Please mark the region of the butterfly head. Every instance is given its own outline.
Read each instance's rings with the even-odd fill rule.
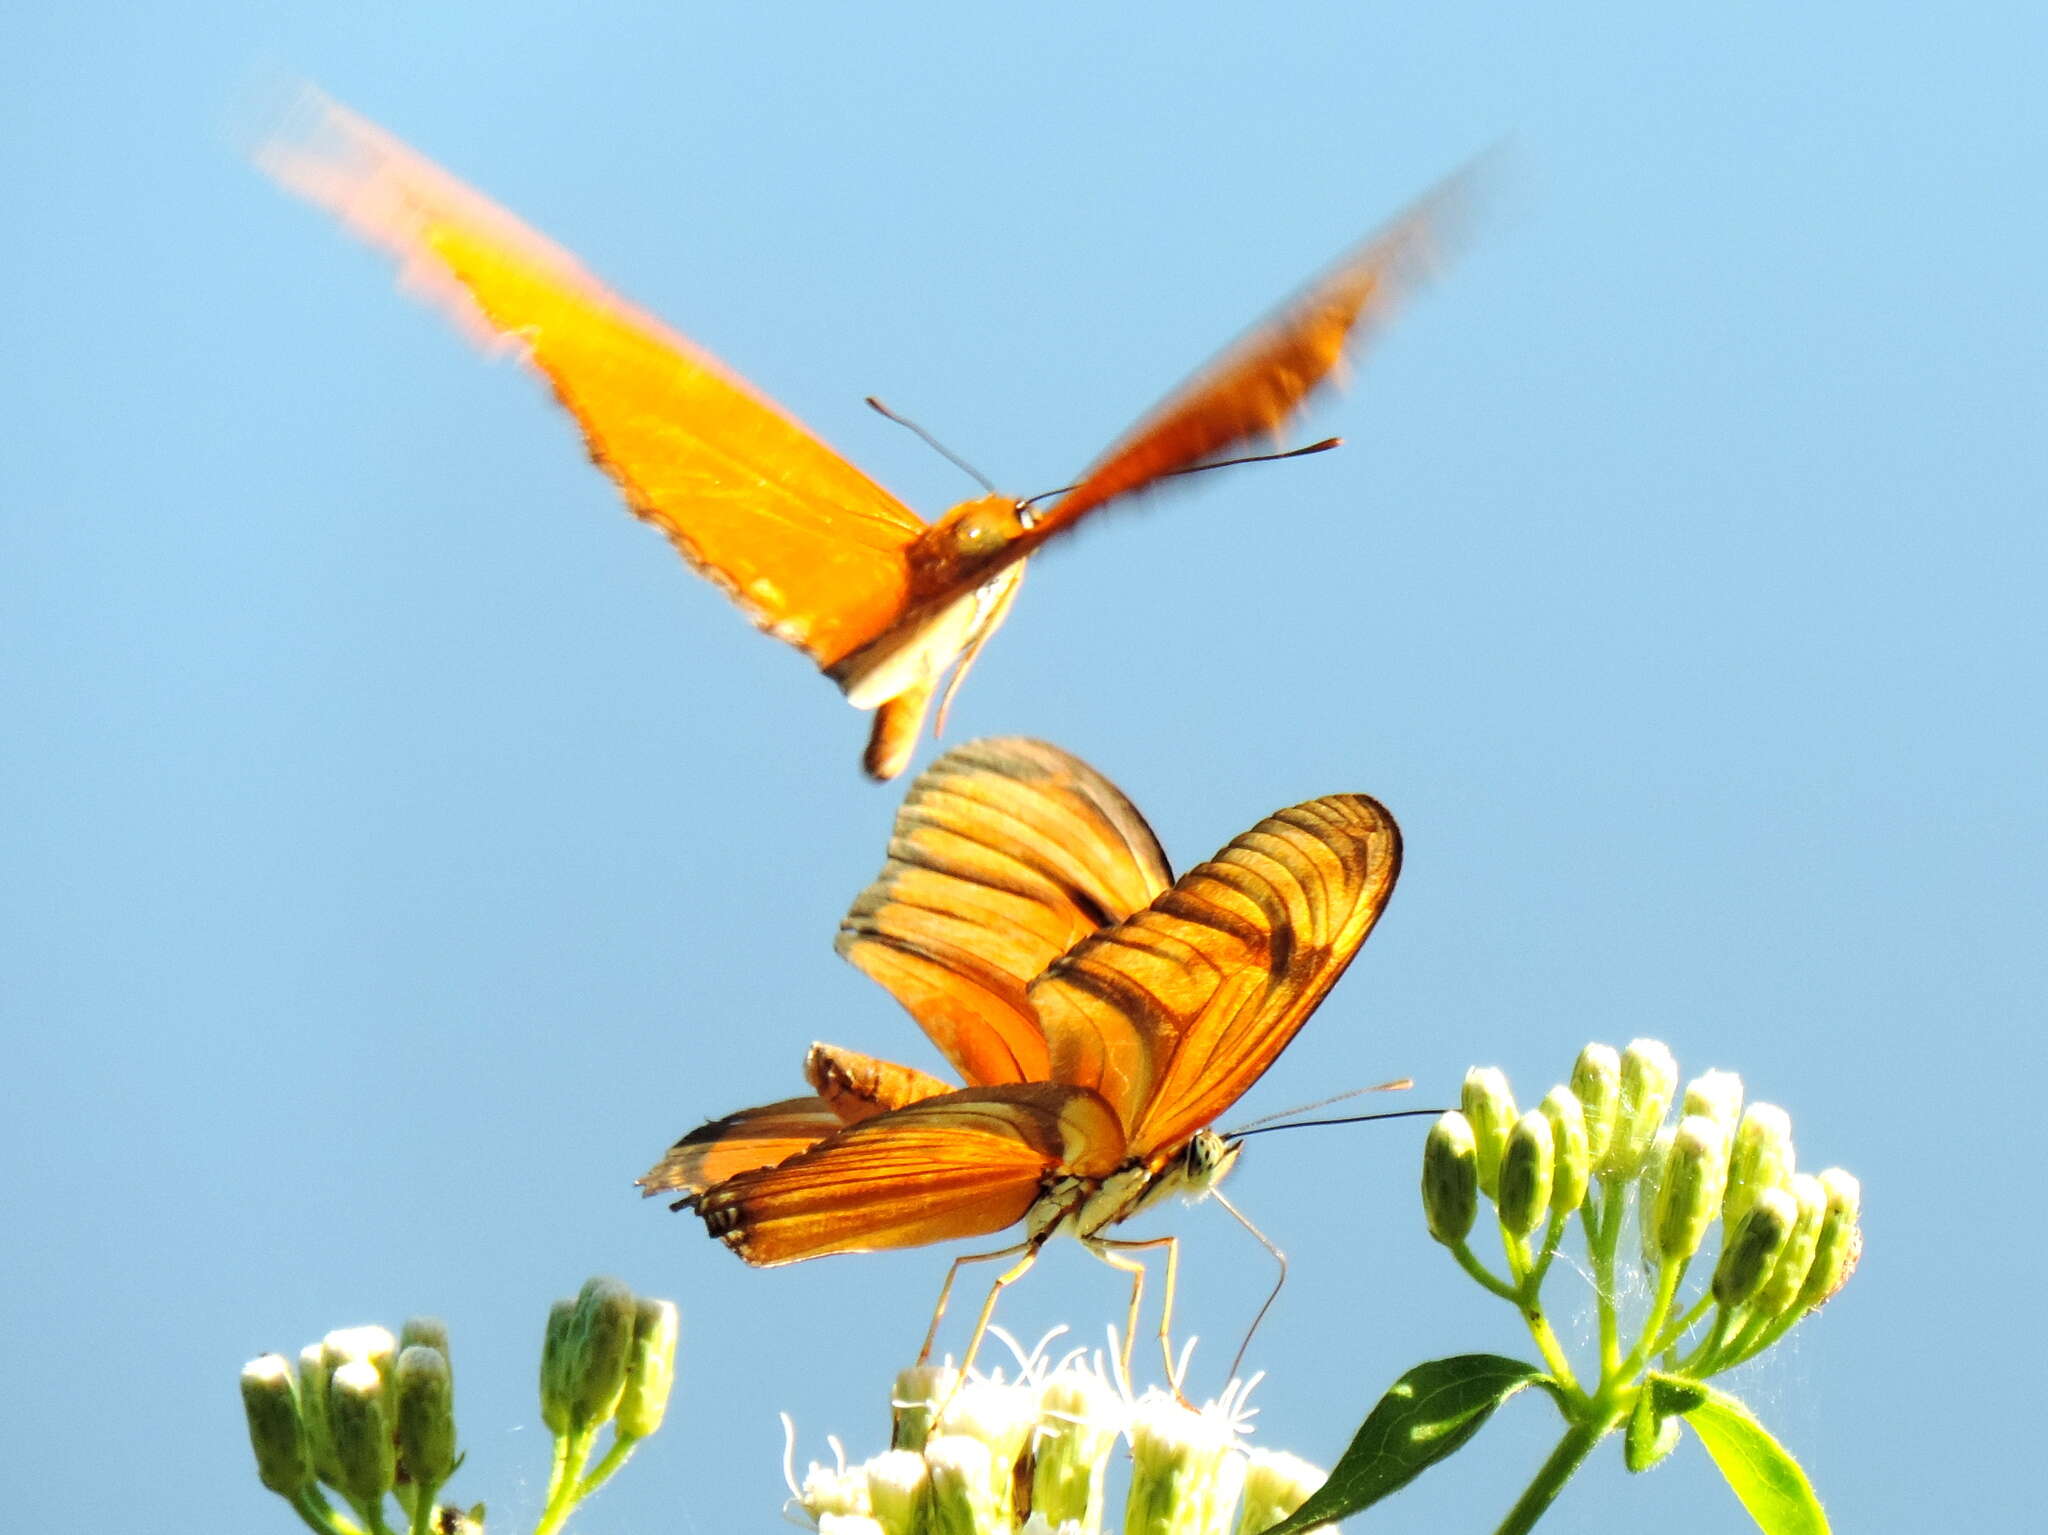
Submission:
[[[1160,1192],[1177,1194],[1192,1201],[1199,1201],[1215,1188],[1234,1165],[1241,1152],[1241,1144],[1207,1128],[1198,1131],[1161,1175],[1159,1180]]]
[[[992,495],[958,504],[917,538],[908,551],[915,588],[920,592],[935,593],[974,583],[978,573],[1032,527],[1033,517],[1029,508],[1009,496]]]

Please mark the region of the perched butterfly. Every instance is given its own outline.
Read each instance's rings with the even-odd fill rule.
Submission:
[[[903,771],[941,678],[952,667],[954,687],[1012,604],[1027,556],[1088,513],[1172,475],[1208,465],[1251,436],[1277,430],[1339,363],[1347,339],[1366,317],[1382,315],[1419,274],[1453,195],[1440,191],[1348,255],[1156,408],[1047,508],[995,494],[961,503],[930,525],[715,360],[602,286],[572,257],[365,120],[316,96],[297,131],[264,147],[258,160],[272,174],[401,259],[404,282],[447,304],[488,344],[517,344],[580,424],[592,458],[618,482],[632,510],[667,534],[687,561],[722,587],[763,630],[804,650],[859,708],[877,711],[864,763],[877,779]]]
[[[1023,1271],[1049,1237],[1068,1230],[1117,1267],[1137,1270],[1117,1249],[1167,1245],[1171,1296],[1173,1240],[1119,1244],[1102,1233],[1170,1191],[1205,1193],[1233,1163],[1239,1148],[1209,1127],[1272,1063],[1342,973],[1378,918],[1399,870],[1397,825],[1378,802],[1358,794],[1323,797],[1274,813],[1176,881],[1146,821],[1113,785],[1081,761],[1041,741],[999,737],[947,751],[916,779],[896,819],[885,866],[844,918],[838,951],[894,994],[968,1085],[819,1043],[804,1064],[813,1094],[738,1112],[690,1132],[640,1182],[649,1194],[675,1191],[745,1261],[766,1267],[836,1253],[910,1247],[1024,1226],[1023,1242],[994,1256],[1024,1255],[988,1298]]]

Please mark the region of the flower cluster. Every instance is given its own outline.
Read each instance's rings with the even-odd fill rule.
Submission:
[[[1851,1274],[1860,1250],[1859,1182],[1838,1168],[1813,1175],[1796,1172],[1790,1116],[1771,1103],[1745,1103],[1742,1081],[1730,1071],[1708,1071],[1678,1091],[1678,1066],[1665,1045],[1640,1039],[1621,1052],[1595,1043],[1581,1052],[1569,1085],[1554,1086],[1535,1109],[1519,1113],[1504,1074],[1476,1067],[1464,1080],[1461,1109],[1441,1116],[1425,1143],[1422,1194],[1428,1228],[1483,1285],[1523,1307],[1554,1375],[1571,1380],[1561,1352],[1534,1308],[1536,1294],[1575,1212],[1584,1231],[1599,1301],[1604,1374],[1638,1371],[1653,1358],[1677,1374],[1699,1381],[1751,1358],[1835,1294]],[[1633,1213],[1646,1269],[1655,1275],[1648,1310],[1629,1350],[1621,1349],[1617,1275],[1622,1229]],[[1482,1194],[1495,1205],[1509,1272],[1505,1281],[1484,1267],[1467,1246]],[[1680,1293],[1685,1276],[1718,1223],[1720,1236],[1711,1279],[1690,1302]]]
[[[1220,1399],[1196,1410],[1156,1387],[1133,1402],[1102,1371],[1072,1355],[1048,1370],[1029,1364],[1018,1382],[944,1366],[907,1369],[894,1383],[891,1449],[859,1465],[812,1466],[800,1485],[792,1481],[793,1500],[823,1535],[1102,1535],[1110,1466],[1120,1442],[1128,1445],[1130,1469],[1122,1523],[1123,1535],[1255,1535],[1296,1510],[1325,1479],[1321,1470],[1289,1454],[1241,1448],[1246,1388],[1234,1384]]]
[[[241,1371],[242,1392],[259,1479],[321,1535],[390,1535],[387,1499],[395,1500],[412,1535],[481,1535],[484,1506],[463,1509],[437,1503],[437,1495],[459,1465],[447,1333],[440,1321],[416,1317],[395,1336],[381,1325],[339,1329],[302,1349],[295,1361],[274,1353],[254,1359]],[[549,1535],[660,1426],[673,1381],[679,1319],[672,1302],[637,1298],[619,1281],[593,1278],[574,1301],[557,1302],[550,1315],[542,1356],[542,1416],[554,1437],[553,1471],[536,1535]],[[596,1437],[608,1424],[612,1441],[598,1467],[585,1473]],[[336,1508],[328,1493],[336,1494],[355,1517]]]

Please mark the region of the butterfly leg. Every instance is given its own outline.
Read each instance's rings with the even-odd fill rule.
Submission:
[[[1128,1384],[1146,1269],[1138,1258],[1120,1255],[1161,1247],[1166,1251],[1164,1292],[1158,1332],[1168,1383],[1177,1397],[1181,1396],[1177,1368],[1170,1342],[1170,1326],[1177,1280],[1178,1238],[1168,1236],[1140,1241],[1094,1238],[1086,1239],[1085,1244],[1102,1262],[1132,1275],[1132,1289],[1120,1362],[1125,1380]]]
[[[1025,1254],[1024,1262],[998,1279],[984,1307],[968,1351],[969,1363],[991,1316],[996,1297],[1005,1286],[1026,1271],[1036,1256],[1037,1246],[1029,1242],[990,1252],[964,1255],[955,1259],[949,1269],[936,1302],[929,1327],[917,1359],[918,1366],[928,1362],[959,1271],[964,1265],[1011,1257],[1021,1252]]]

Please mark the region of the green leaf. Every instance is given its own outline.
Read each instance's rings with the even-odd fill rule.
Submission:
[[[1652,1372],[1638,1392],[1635,1405],[1631,1412],[1624,1441],[1624,1461],[1631,1472],[1644,1472],[1662,1461],[1677,1445],[1682,1434],[1679,1418],[1705,1401],[1704,1389],[1693,1381]]]
[[[1525,1386],[1548,1379],[1536,1366],[1499,1356],[1476,1353],[1424,1363],[1405,1373],[1376,1405],[1333,1470],[1327,1482],[1290,1517],[1273,1526],[1264,1535],[1288,1535],[1353,1515],[1397,1490],[1429,1466],[1460,1449],[1500,1404]]]
[[[1712,1388],[1689,1383],[1703,1400],[1684,1414],[1726,1481],[1765,1535],[1826,1535],[1830,1528],[1820,1503],[1798,1462],[1762,1425],[1738,1398]]]

